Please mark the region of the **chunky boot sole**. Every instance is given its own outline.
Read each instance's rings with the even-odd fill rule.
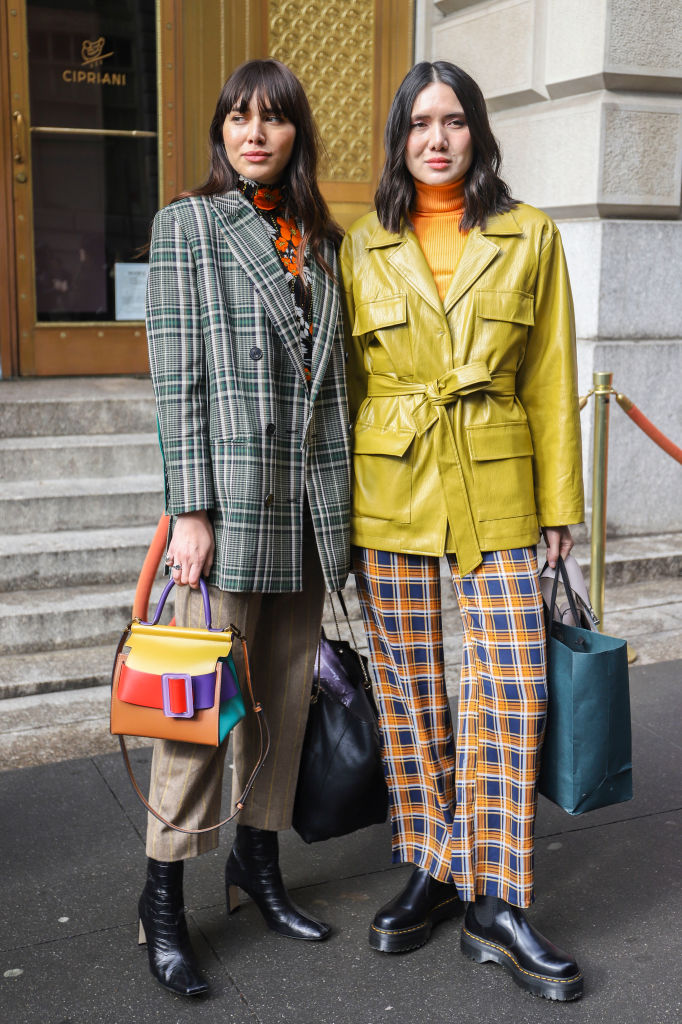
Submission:
[[[456,895],[435,906],[423,921],[408,927],[396,929],[383,929],[371,923],[369,933],[369,944],[375,951],[390,953],[406,952],[421,947],[429,941],[433,927],[443,921],[455,917],[462,906],[461,902]]]
[[[517,985],[533,995],[556,1001],[570,1001],[580,999],[583,993],[583,975],[579,972],[569,979],[560,979],[529,971],[521,967],[512,953],[502,946],[477,937],[464,927],[461,934],[461,951],[477,963],[493,962],[506,968],[512,976]]]

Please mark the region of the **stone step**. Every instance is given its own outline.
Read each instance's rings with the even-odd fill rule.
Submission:
[[[120,476],[142,475],[162,474],[162,461],[156,433],[130,433],[126,434],[75,435],[48,437],[0,438],[0,480],[16,482],[94,477],[110,479]]]
[[[609,585],[620,585],[659,578],[679,576],[682,572],[682,532],[628,537],[607,537],[605,564],[605,582]],[[580,545],[577,557],[589,579],[590,552],[588,547]]]
[[[0,700],[45,693],[81,689],[87,687],[106,685],[110,682],[115,646],[110,643],[98,646],[14,655],[6,655],[0,658]]]
[[[21,535],[29,533],[55,531],[143,525],[158,521],[164,507],[164,498],[161,473],[107,479],[97,478],[78,478],[67,480],[19,481],[4,484],[0,496],[0,519],[5,534]]]
[[[666,577],[676,577],[682,573],[682,533],[667,533],[654,535],[623,537],[619,536],[607,537],[605,564],[605,584],[611,586],[617,586],[640,581]],[[589,539],[576,543],[574,553],[581,567],[588,586],[590,578],[590,548]],[[540,557],[544,556],[544,544],[539,550]]]
[[[107,645],[116,643],[130,618],[135,588],[134,584],[114,585],[103,584],[47,590],[26,590],[0,594],[0,655],[13,655]],[[152,603],[156,598],[162,584],[158,580],[152,592]],[[169,616],[173,614],[170,600],[166,610]]]
[[[12,537],[0,536],[0,591],[15,589],[30,591],[88,585],[97,582],[112,584],[136,580],[155,530],[156,523],[144,526],[24,534]]]
[[[156,432],[156,412],[152,386],[149,378],[126,378],[68,378],[45,380],[0,381],[0,437],[28,437],[85,434],[132,433]]]
[[[682,532],[626,537],[607,537],[605,565],[605,584],[611,586],[623,585],[644,580],[679,576],[682,572]],[[584,538],[576,543],[573,552],[582,570],[588,587],[590,574],[590,550],[589,541],[583,532],[577,536]],[[449,578],[447,560],[441,559],[441,579]],[[544,560],[545,546],[542,542],[538,547],[538,558],[541,566]]]
[[[93,686],[70,692],[41,693],[8,699],[3,702],[0,720],[0,770],[7,770],[51,763],[62,760],[120,751],[118,737],[109,733],[109,688],[104,686]],[[150,746],[154,741],[130,736],[126,741],[129,748]]]

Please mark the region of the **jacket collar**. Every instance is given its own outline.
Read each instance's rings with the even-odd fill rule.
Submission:
[[[500,236],[511,235],[523,235],[523,229],[519,224],[514,215],[514,211],[511,210],[505,213],[495,214],[489,217],[485,228],[480,230],[483,235],[496,235]]]
[[[391,233],[378,224],[366,244],[367,250],[376,249],[383,250],[384,258],[420,295],[431,306],[440,314],[447,313],[470,288],[500,251],[500,246],[493,241],[494,236],[523,235],[523,230],[510,210],[509,212],[490,216],[484,229],[474,228],[470,233],[461,258],[449,286],[445,299],[441,301],[433,276],[414,232]]]

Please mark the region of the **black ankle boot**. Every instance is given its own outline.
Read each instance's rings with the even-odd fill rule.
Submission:
[[[246,892],[259,908],[268,927],[278,933],[289,937],[313,941],[326,939],[331,931],[329,926],[305,915],[291,900],[283,884],[278,861],[278,840],[276,832],[238,825],[234,845],[226,864],[225,877],[228,912],[231,913],[238,908],[237,886]]]
[[[425,944],[429,939],[434,925],[456,915],[460,905],[455,885],[436,880],[424,869],[416,867],[403,891],[378,911],[370,927],[369,943],[372,948],[384,952],[401,952],[417,948]]]
[[[461,947],[463,952],[479,963],[492,961],[505,967],[520,987],[535,995],[554,1000],[566,1001],[579,999],[583,992],[583,976],[574,959],[557,948],[528,922],[522,910],[492,896],[477,896],[476,901],[468,905],[461,937]]]
[[[167,863],[148,858],[146,883],[138,904],[140,927],[139,942],[147,943],[150,969],[153,976],[166,988],[178,994],[190,996],[200,995],[208,991],[208,986],[197,970],[186,924],[183,902],[183,861]]]

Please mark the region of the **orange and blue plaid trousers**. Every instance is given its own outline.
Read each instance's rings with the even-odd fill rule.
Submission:
[[[545,633],[535,548],[522,548],[484,553],[482,564],[464,577],[459,574],[455,556],[447,556],[464,629],[457,743],[456,747],[445,684],[439,559],[433,557],[355,548],[354,570],[376,681],[385,771],[391,800],[393,862],[413,862],[441,881],[455,882],[461,899],[470,902],[479,894],[493,895],[522,908],[533,901],[533,851],[539,760],[544,734],[547,702]]]

